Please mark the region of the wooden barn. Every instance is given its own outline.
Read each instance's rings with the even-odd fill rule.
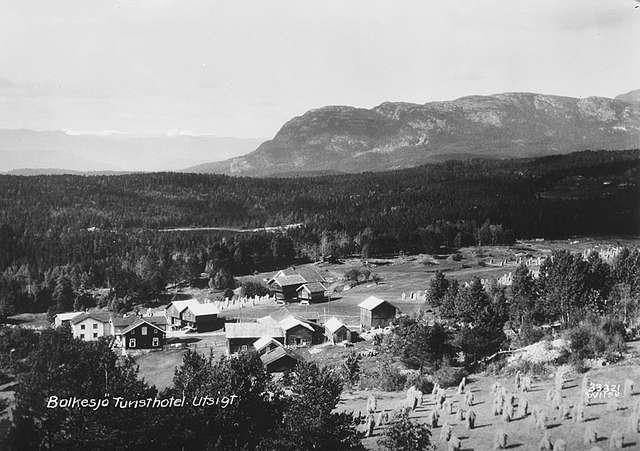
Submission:
[[[302,358],[293,351],[282,347],[277,347],[271,351],[262,355],[260,357],[266,369],[270,373],[278,373],[293,369]]]
[[[324,325],[325,331],[325,335],[328,341],[333,344],[340,343],[345,341],[350,342],[352,341],[352,334],[350,329],[346,325],[336,318],[332,317],[326,321]]]
[[[196,299],[190,299],[186,300],[171,301],[165,308],[165,314],[167,325],[171,328],[180,328],[184,326],[183,319],[183,315],[188,306],[198,302]]]
[[[145,349],[162,349],[165,342],[165,331],[159,327],[149,322],[142,318],[139,319],[122,331],[120,335],[115,338],[119,341],[121,346],[128,350]]]
[[[248,351],[253,348],[253,343],[263,337],[270,337],[280,342],[284,343],[284,332],[280,327],[269,324],[262,324],[255,322],[246,322],[242,323],[225,323],[225,333],[227,352],[230,355],[240,352]]]
[[[284,334],[284,344],[294,346],[301,346],[319,344],[323,342],[324,330],[322,326],[318,324],[316,320],[293,315],[285,306],[267,316],[256,319],[258,323],[280,328]]]
[[[313,344],[318,340],[314,339],[316,335],[314,327],[308,323],[291,315],[278,323],[284,332],[286,345],[295,346],[309,346]]]
[[[310,282],[302,285],[296,290],[298,301],[305,301],[309,303],[325,302],[326,298],[326,287],[322,283],[318,282]]]
[[[258,354],[258,355],[262,355],[270,352],[277,347],[282,347],[283,345],[282,343],[271,337],[266,336],[262,337],[253,343],[254,348]]]
[[[316,299],[312,302],[317,302],[324,299],[324,284],[326,281],[314,268],[303,267],[301,268],[290,268],[280,271],[266,283],[271,293],[275,296],[277,300],[287,302],[295,302],[299,301],[299,289],[304,285],[312,285],[306,290],[310,293],[303,295],[308,297],[309,302],[311,302],[311,298]],[[314,284],[319,284],[323,286],[322,291],[322,299],[320,297],[320,286]]]
[[[219,309],[212,303],[202,303],[195,299],[187,299],[189,300],[172,301],[165,309],[166,324],[171,328],[176,329],[187,327],[198,332],[222,329],[224,322],[219,316]]]
[[[381,299],[374,296],[370,296],[359,304],[360,312],[360,319],[362,331],[374,328],[382,328],[390,325],[399,310],[392,304],[387,301]]]
[[[193,330],[197,332],[211,331],[221,329],[224,325],[224,320],[218,317],[219,309],[212,303],[196,303],[198,302],[189,304],[182,314],[182,323],[185,327],[189,327]]]

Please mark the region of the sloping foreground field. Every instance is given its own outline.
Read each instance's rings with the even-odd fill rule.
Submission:
[[[596,431],[598,438],[597,446],[603,449],[609,449],[609,438],[614,430],[620,430],[624,436],[624,449],[640,449],[640,434],[629,429],[629,421],[633,408],[640,400],[640,360],[636,357],[621,365],[593,369],[585,374],[595,383],[620,384],[621,390],[626,378],[636,381],[634,395],[621,397],[621,410],[611,411],[609,399],[597,399],[592,401],[585,411],[585,422],[575,423],[572,418],[560,420],[560,412],[553,409],[546,397],[548,391],[554,388],[553,378],[535,378],[531,392],[516,395],[528,398],[530,409],[545,408],[549,417],[547,432],[552,443],[559,439],[565,440],[568,445],[567,449],[577,451],[591,448],[583,444],[584,431],[589,427]],[[518,416],[507,424],[501,417],[492,415],[492,403],[494,397],[491,393],[491,387],[497,381],[511,391],[514,384],[514,378],[474,375],[468,378],[467,388],[473,392],[475,399],[473,407],[477,415],[476,426],[473,430],[468,430],[465,422],[456,420],[456,414],[463,401],[464,395],[458,395],[455,388],[446,389],[448,399],[454,402],[454,414],[441,416],[438,427],[432,430],[432,439],[438,450],[447,450],[446,444],[440,442],[439,437],[442,425],[445,421],[453,426],[453,434],[462,440],[462,450],[494,450],[494,439],[499,428],[508,434],[507,449],[538,450],[538,445],[544,434],[543,430],[536,428],[531,413],[526,417]],[[369,394],[374,393],[378,402],[378,411],[400,409],[405,397],[405,392],[358,391],[354,392],[345,392],[338,407],[340,411],[365,411]],[[573,407],[582,397],[582,374],[569,373],[562,392],[562,402]],[[431,394],[424,395],[425,402],[409,416],[416,422],[426,423],[429,413],[434,409],[435,403]],[[374,450],[382,449],[376,444],[388,426],[382,426],[375,429],[374,436],[364,439],[365,447]],[[637,357],[640,344],[631,342],[632,351]]]

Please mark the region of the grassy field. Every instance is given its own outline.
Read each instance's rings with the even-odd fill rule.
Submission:
[[[602,448],[608,448],[608,438],[615,429],[621,430],[625,437],[625,449],[640,449],[640,434],[628,430],[627,426],[632,407],[640,400],[640,390],[637,385],[640,381],[640,368],[639,361],[636,357],[619,366],[613,366],[596,369],[586,373],[594,383],[623,385],[626,378],[636,380],[636,390],[633,396],[622,398],[622,410],[609,411],[606,400],[594,400],[585,411],[585,423],[575,423],[570,419],[561,420],[559,411],[552,409],[546,399],[546,393],[554,387],[552,378],[535,380],[532,391],[525,394],[532,408],[540,407],[547,409],[549,417],[553,418],[548,424],[547,431],[552,442],[561,438],[567,442],[569,450],[579,450],[590,449],[583,445],[584,430],[589,426],[594,429],[599,436],[598,445]],[[473,408],[477,415],[476,428],[468,431],[464,422],[456,421],[455,414],[464,397],[452,389],[447,389],[447,398],[454,400],[454,415],[442,415],[438,428],[432,429],[432,438],[439,450],[446,450],[445,444],[439,442],[439,436],[442,425],[446,420],[453,428],[454,434],[462,440],[462,450],[486,450],[493,449],[494,438],[497,430],[502,429],[508,434],[508,449],[535,450],[545,431],[534,427],[531,416],[517,418],[508,424],[500,417],[493,416],[491,410],[493,396],[490,392],[492,385],[497,381],[509,389],[513,388],[513,378],[500,378],[482,375],[473,375],[468,378],[468,388],[474,393],[475,401]],[[338,408],[341,411],[365,410],[368,397],[372,392],[378,401],[378,411],[399,409],[405,396],[404,392],[357,391],[344,393]],[[562,390],[563,402],[570,405],[576,404],[582,395],[581,387],[582,375],[571,374],[566,381]],[[426,423],[428,415],[435,405],[431,395],[427,395],[425,403],[411,414],[411,419],[417,422]],[[388,425],[376,429],[373,436],[365,439],[364,444],[369,449],[378,450],[377,441]]]

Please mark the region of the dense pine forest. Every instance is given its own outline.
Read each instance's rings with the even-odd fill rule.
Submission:
[[[510,244],[517,238],[634,234],[640,230],[640,150],[590,152],[533,159],[455,161],[381,173],[273,179],[260,179],[178,173],[157,173],[114,176],[80,176],[64,175],[27,177],[0,175],[0,300],[0,316],[17,311],[61,310],[92,305],[90,289],[109,286],[114,299],[146,299],[157,295],[168,283],[192,278],[204,272],[210,274],[212,286],[223,289],[233,287],[233,276],[284,266],[296,261],[316,259],[322,255],[380,255],[401,252],[438,252],[468,245]],[[189,232],[162,232],[157,229],[169,227],[205,227],[224,226],[248,228],[302,223],[301,227],[275,233]]]

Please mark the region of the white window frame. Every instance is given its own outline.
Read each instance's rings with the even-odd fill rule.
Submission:
[[[240,350],[242,352],[246,352],[248,350],[248,346],[246,344],[242,344],[244,345],[241,345]]]
[[[141,329],[141,334],[143,335],[147,335],[147,328],[146,326],[142,326]]]
[[[136,339],[134,338],[130,338],[129,341],[129,348],[135,348],[136,346]]]
[[[158,347],[159,345],[159,337],[153,337],[152,340],[152,346],[154,347]]]

